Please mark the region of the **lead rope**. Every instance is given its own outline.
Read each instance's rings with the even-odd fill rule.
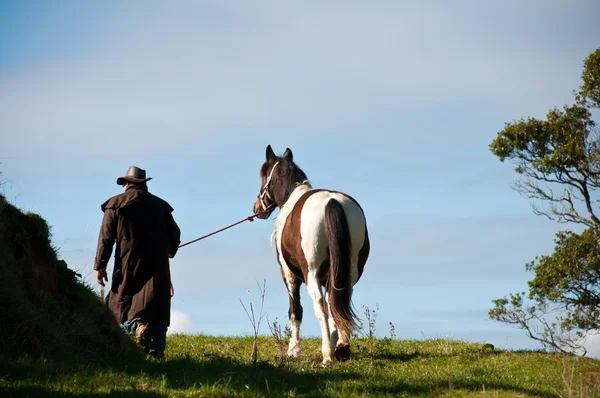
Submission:
[[[180,248],[190,244],[201,240],[223,231],[232,227],[240,224],[246,221],[252,222],[257,216],[266,212],[277,205],[274,203],[266,207],[264,200],[265,195],[269,200],[273,200],[273,199],[268,191],[268,188],[272,178],[274,171],[280,162],[276,162],[269,174],[265,184],[261,190],[259,198],[263,211],[243,219],[237,222],[203,236],[198,238],[182,244],[177,247]]]
[[[189,241],[178,246],[180,248],[190,244],[204,239],[221,232],[240,224],[246,221],[252,222],[257,216],[267,211],[276,206],[274,202],[263,211],[247,217],[239,221],[220,229],[205,235],[193,240]],[[174,288],[171,281],[170,288],[170,296],[173,297],[175,293]],[[101,293],[102,297],[104,293],[104,287],[101,286]]]
[[[180,248],[190,244],[204,239],[221,232],[240,224],[246,221],[252,222],[255,218],[271,209],[277,205],[274,203],[267,207],[263,211],[247,217],[241,220],[220,229],[200,237],[190,241],[183,243],[177,247]]]
[[[253,222],[254,218],[268,211],[272,208],[277,206],[275,202],[268,206],[265,205],[264,199],[265,195],[268,199],[273,200],[271,196],[268,191],[268,187],[271,181],[272,176],[275,169],[279,163],[278,161],[272,169],[263,188],[260,193],[259,198],[263,211],[259,212],[227,226],[215,231],[190,241],[184,243],[179,245],[178,248],[180,248],[204,239],[233,227],[247,221]],[[175,293],[174,288],[171,281],[170,288],[170,296],[173,297]],[[103,294],[103,290],[101,290],[101,294]]]

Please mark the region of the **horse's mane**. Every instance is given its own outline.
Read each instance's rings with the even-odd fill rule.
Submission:
[[[276,180],[279,191],[282,194],[284,198],[289,198],[293,191],[300,185],[308,181],[306,174],[293,161],[280,157],[278,158],[279,164],[279,169],[274,178]]]

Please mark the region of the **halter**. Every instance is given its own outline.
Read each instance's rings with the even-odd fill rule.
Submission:
[[[266,211],[269,206],[266,205],[264,199],[265,197],[271,201],[274,202],[276,201],[274,199],[268,191],[268,188],[272,178],[274,170],[275,170],[279,163],[280,162],[276,162],[269,174],[266,182],[259,193],[258,199],[259,199],[263,209],[263,211]]]

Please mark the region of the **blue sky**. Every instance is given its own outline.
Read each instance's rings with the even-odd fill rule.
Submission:
[[[537,348],[523,333],[487,319],[492,300],[527,288],[524,264],[537,255],[552,253],[554,232],[565,227],[533,215],[528,201],[509,188],[516,176],[511,165],[500,163],[487,148],[505,122],[528,116],[543,117],[550,108],[572,102],[572,92],[579,84],[583,59],[598,47],[600,5],[595,1],[539,1],[521,2],[440,1],[304,2],[300,5],[273,1],[244,2],[142,1],[96,3],[68,1],[45,2],[5,1],[0,6],[0,167],[4,195],[15,205],[43,215],[52,227],[53,240],[63,258],[90,281],[101,218],[100,204],[122,190],[114,182],[132,164],[148,170],[150,190],[171,203],[185,242],[249,215],[259,187],[258,173],[268,143],[280,154],[288,147],[315,187],[341,190],[354,196],[366,211],[373,251],[353,299],[358,310],[379,305],[378,334],[386,336],[392,321],[398,337],[414,339],[444,337],[491,343],[504,348]],[[274,220],[258,220],[182,249],[173,262],[175,330],[228,335],[248,334],[252,330],[240,303],[258,299],[257,281],[267,280],[265,307],[271,321],[287,322],[287,295],[269,239]],[[306,310],[302,334],[316,337],[320,332],[304,287],[301,299]]]

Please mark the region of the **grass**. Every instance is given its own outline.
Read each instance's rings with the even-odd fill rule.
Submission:
[[[281,361],[274,338],[261,336],[258,341],[258,361],[253,366],[249,362],[253,337],[220,337],[176,335],[169,337],[167,354],[164,360],[156,361],[135,356],[108,361],[102,360],[81,362],[57,361],[23,355],[0,359],[0,395],[4,397],[19,396],[61,397],[80,396],[124,396],[128,397],[179,396],[290,396],[434,396],[465,397],[472,396],[527,397],[531,396],[554,397],[587,397],[600,396],[600,361],[539,352],[517,352],[482,349],[482,345],[443,339],[422,341],[382,339],[375,340],[375,350],[368,350],[369,342],[366,338],[354,339],[353,359],[324,369],[320,364],[320,339],[303,339],[303,354],[298,358]]]

